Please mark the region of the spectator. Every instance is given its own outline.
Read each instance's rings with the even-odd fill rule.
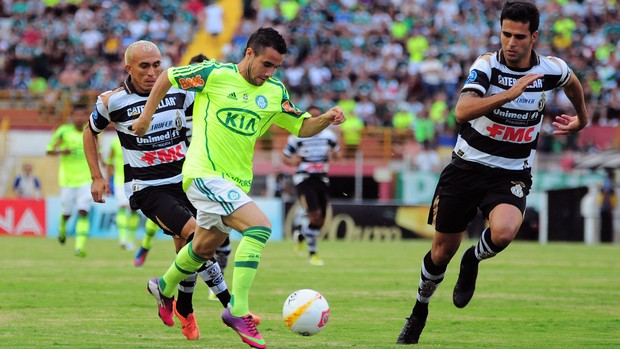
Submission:
[[[462,68],[460,64],[454,55],[449,55],[446,61],[444,70],[443,79],[443,88],[446,94],[447,102],[450,106],[454,106],[456,103],[456,95],[461,79],[462,72]]]
[[[365,125],[371,126],[379,126],[380,122],[377,118],[376,106],[371,97],[369,93],[360,93],[358,96],[359,100],[355,104],[354,108],[351,112],[361,117]],[[343,105],[343,110],[345,109]]]
[[[206,32],[215,39],[217,39],[224,29],[224,25],[223,21],[224,17],[224,12],[222,8],[217,1],[213,1],[204,8],[204,27]]]
[[[414,113],[409,109],[411,109],[408,103],[404,102],[399,105],[398,111],[394,115],[392,119],[392,126],[398,131],[405,131],[409,130],[409,131],[413,129],[413,124],[416,117]]]
[[[426,141],[431,142],[435,142],[435,136],[436,132],[435,123],[429,117],[428,112],[428,108],[424,107],[421,112],[417,114],[413,124],[414,134],[415,140],[420,144]]]
[[[147,31],[151,39],[152,40],[157,42],[167,40],[168,32],[171,26],[169,21],[164,18],[161,13],[155,13],[154,18],[149,22],[147,27]]]
[[[330,89],[351,86],[351,90],[361,92],[357,87],[363,87],[379,111],[386,115],[380,124],[387,125],[395,110],[391,106],[422,94],[420,69],[425,56],[431,50],[440,57],[452,57],[445,61],[440,90],[446,93],[448,107],[455,104],[453,90],[458,69],[488,51],[487,42],[499,46],[499,29],[489,26],[500,2],[494,1],[473,2],[461,0],[450,0],[427,5],[419,1],[343,1],[335,2],[315,1],[281,2],[270,0],[244,0],[244,6],[258,8],[258,15],[242,21],[232,42],[224,46],[223,53],[226,61],[239,61],[249,34],[260,24],[277,25],[286,17],[292,19],[286,23],[291,50],[287,56],[286,69],[304,70],[300,85],[295,85],[300,78],[299,74],[277,76],[291,87],[289,91],[294,99],[312,104]],[[0,62],[7,73],[7,81],[24,81],[23,87],[28,85],[41,61],[49,65],[39,75],[47,79],[49,87],[54,88],[69,64],[81,80],[90,80],[90,67],[102,54],[110,61],[118,44],[121,53],[129,43],[149,35],[149,27],[157,23],[157,13],[172,25],[167,32],[167,42],[157,43],[164,52],[165,63],[177,64],[193,36],[193,30],[206,27],[194,25],[206,6],[202,0],[191,0],[173,10],[169,9],[179,0],[161,2],[150,0],[125,2],[116,0],[102,2],[77,1],[78,5],[69,5],[53,0],[41,2],[31,1],[7,2],[5,19],[11,32],[0,37]],[[541,4],[541,28],[550,28],[556,24],[557,31],[540,37],[537,50],[544,55],[561,56],[575,63],[573,70],[579,74],[591,109],[599,111],[593,121],[612,126],[618,123],[617,108],[609,108],[617,81],[620,55],[615,54],[620,30],[616,17],[616,6],[599,6],[589,1],[566,1],[561,4],[552,1]],[[124,75],[122,67],[113,66],[109,73],[110,81],[121,81]],[[341,80],[334,86],[329,86],[333,75]],[[98,33],[88,33],[93,23]],[[83,81],[81,87],[90,88],[90,82]],[[555,33],[562,38],[553,42]],[[91,36],[97,40],[79,39]],[[569,48],[562,48],[569,42],[573,45]],[[99,34],[104,38],[100,43]]]
[[[352,113],[347,115],[347,121],[341,125],[342,138],[344,146],[344,156],[348,158],[354,158],[362,141],[362,137],[365,126],[363,121],[356,113]]]
[[[15,180],[13,184],[13,192],[16,198],[24,198],[41,199],[41,184],[39,178],[32,173],[33,168],[31,163],[24,163],[22,167],[22,173],[16,176]]]
[[[432,98],[441,90],[443,81],[445,67],[439,58],[438,48],[432,47],[425,58],[420,65],[420,72],[423,84],[424,84],[424,94],[425,98]]]
[[[428,141],[423,141],[421,150],[414,156],[414,165],[417,170],[421,172],[430,173],[438,173],[441,169],[441,163],[439,154],[436,148]]]

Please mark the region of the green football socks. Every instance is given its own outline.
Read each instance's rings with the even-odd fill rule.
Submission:
[[[58,236],[63,239],[66,238],[67,220],[69,219],[62,215],[61,215],[60,219]]]
[[[126,208],[121,208],[117,211],[116,218],[116,223],[119,236],[119,242],[123,245],[127,243],[128,242],[127,238],[128,218],[126,210]]]
[[[156,234],[159,229],[159,226],[151,220],[147,218],[146,220],[145,227],[145,234],[142,240],[141,247],[147,250],[151,250],[152,242]]]
[[[84,251],[89,229],[89,217],[80,215],[77,219],[75,229],[76,234],[75,247],[75,251]]]
[[[243,236],[236,251],[234,265],[233,273],[231,305],[231,312],[233,316],[241,317],[249,313],[249,292],[256,274],[259,263],[262,256],[262,251],[271,233],[271,229],[266,227],[256,226],[247,229],[242,232]]]
[[[128,238],[127,242],[134,244],[133,243],[135,239],[135,235],[140,223],[140,216],[138,212],[133,210],[129,210],[129,215],[127,218],[127,238]]]
[[[192,249],[192,241],[190,243],[184,246],[178,253],[173,264],[169,268],[164,275],[164,276],[159,279],[159,287],[162,294],[167,297],[172,297],[179,283],[199,269],[202,264],[206,261],[195,254]]]

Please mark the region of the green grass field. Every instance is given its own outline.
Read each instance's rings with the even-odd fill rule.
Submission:
[[[0,348],[245,348],[236,334],[221,323],[220,316],[222,308],[218,302],[207,300],[207,287],[202,283],[197,286],[194,305],[202,336],[198,341],[186,341],[178,327],[165,327],[157,316],[155,302],[145,291],[146,280],[164,273],[173,258],[173,248],[170,240],[157,240],[145,266],[139,270],[132,265],[133,252],[122,251],[113,240],[90,240],[88,244],[89,255],[83,259],[72,256],[72,240],[62,247],[53,239],[13,238],[0,238]],[[620,254],[617,246],[585,246],[581,244],[547,244],[516,242],[496,258],[482,263],[475,296],[466,309],[456,309],[451,302],[451,293],[457,276],[460,253],[449,267],[445,280],[431,301],[429,318],[418,348],[620,348]],[[293,255],[291,242],[271,242],[267,245],[251,295],[251,310],[263,318],[259,329],[271,348],[403,348],[393,344],[413,304],[421,260],[430,246],[430,241],[384,242],[340,242],[321,242],[320,251],[327,264],[322,267],[309,266],[306,259]],[[300,337],[285,328],[281,316],[283,301],[293,290],[310,287],[322,293],[331,305],[331,316],[328,326],[318,336]],[[228,269],[225,275],[230,287],[232,269]],[[461,251],[471,244],[463,243]]]

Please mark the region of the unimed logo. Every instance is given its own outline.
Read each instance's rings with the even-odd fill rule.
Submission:
[[[45,201],[41,200],[15,199],[0,199],[0,235],[27,236],[45,236]]]

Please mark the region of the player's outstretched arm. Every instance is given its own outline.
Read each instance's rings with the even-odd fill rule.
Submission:
[[[317,134],[332,124],[334,125],[338,125],[344,122],[346,119],[343,112],[341,107],[337,106],[330,109],[317,117],[305,119],[303,123],[298,136],[301,137],[309,137],[313,136]]]
[[[556,128],[552,134],[561,135],[565,135],[575,133],[586,127],[588,122],[588,116],[583,89],[579,80],[572,72],[568,84],[563,88],[566,95],[571,102],[577,114],[575,116],[563,114],[555,117],[555,121],[551,124]]]
[[[151,119],[155,112],[158,105],[164,97],[172,85],[168,78],[167,71],[166,68],[158,77],[150,93],[147,101],[141,114],[130,127],[130,130],[134,131],[138,136],[144,136],[150,126]]]

